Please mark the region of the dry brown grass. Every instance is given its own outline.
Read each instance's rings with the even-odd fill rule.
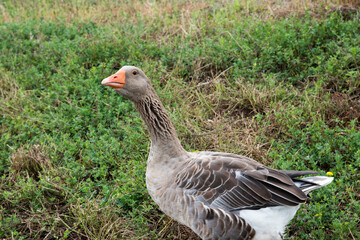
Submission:
[[[360,95],[356,95],[352,97],[348,96],[347,94],[341,93],[332,93],[330,96],[330,100],[331,102],[328,107],[325,111],[325,116],[327,119],[328,125],[331,127],[335,127],[333,126],[338,125],[339,123],[333,121],[333,116],[338,116],[339,120],[343,121],[340,124],[345,124],[345,125],[350,121],[354,119],[357,119],[360,123]]]
[[[45,155],[45,153],[43,149],[40,145],[33,145],[27,150],[22,147],[13,152],[10,163],[11,169],[14,170],[15,174],[19,174],[25,171],[26,172],[31,176],[37,178],[39,174],[43,169],[48,168],[51,166],[49,158]]]
[[[310,14],[319,15],[327,11],[351,11],[360,7],[360,2],[356,0],[321,0],[317,1],[309,0],[256,0],[252,1],[248,0],[227,0],[207,1],[202,0],[198,1],[181,0],[179,1],[172,0],[168,1],[163,0],[157,1],[134,1],[126,0],[110,1],[110,0],[99,3],[92,1],[81,0],[77,1],[23,1],[17,0],[11,4],[16,6],[16,10],[14,11],[8,9],[5,3],[0,4],[0,12],[2,21],[7,22],[17,21],[32,18],[50,20],[55,20],[62,18],[69,22],[75,19],[79,21],[87,22],[91,21],[97,23],[113,23],[136,24],[141,19],[148,21],[154,20],[160,17],[164,20],[167,16],[171,18],[174,13],[178,14],[171,27],[175,31],[181,31],[185,34],[192,30],[191,25],[197,24],[190,21],[192,12],[211,10],[215,10],[222,6],[231,5],[240,10],[240,14],[256,14],[260,17],[264,18],[273,17],[283,17],[292,14],[302,14],[307,10]],[[29,17],[29,9],[32,9],[32,15]],[[163,29],[166,32],[171,29]]]
[[[322,0],[318,1],[310,0],[278,0],[274,1],[266,0],[259,0],[253,2],[257,2],[259,6],[266,8],[268,12],[267,15],[278,17],[283,17],[287,16],[291,14],[300,15],[304,14],[306,11],[310,14],[317,16],[321,16],[323,14],[327,12],[338,11],[351,11],[360,8],[360,2],[356,0]]]
[[[54,232],[61,233],[65,231],[65,225],[62,220],[63,217],[66,216],[66,210],[57,210],[50,210],[33,212],[31,211],[20,211],[18,218],[19,218],[19,222],[17,228],[20,231],[24,233],[29,233],[37,237],[33,239],[50,239]],[[53,222],[53,231],[43,231],[46,226],[46,222]],[[76,237],[75,237],[71,239],[81,239]]]
[[[269,110],[268,106],[277,96],[268,85],[258,89],[254,83],[248,83],[237,80],[235,84],[231,84],[224,78],[210,81],[206,84],[193,82],[185,84],[192,86],[181,87],[182,82],[178,80],[169,81],[162,91],[166,93],[168,88],[179,89],[171,99],[178,105],[173,109],[168,110],[172,112],[178,112],[182,119],[173,119],[176,125],[181,138],[186,147],[192,150],[200,150],[230,152],[249,156],[261,162],[266,163],[270,161],[267,155],[270,146],[268,142],[261,138],[266,130],[259,125],[255,119],[256,114],[262,115]],[[165,103],[166,106],[171,106],[171,103]]]
[[[59,18],[63,18],[70,22],[74,19],[81,21],[91,21],[99,23],[116,22],[122,22],[131,20],[136,23],[139,19],[138,15],[147,19],[154,19],[159,17],[173,14],[176,11],[183,13],[185,17],[190,15],[191,12],[200,10],[211,6],[211,2],[207,1],[189,1],[183,0],[177,1],[173,0],[169,1],[162,0],[158,1],[134,1],[128,0],[110,1],[103,1],[99,3],[83,0],[77,1],[16,1],[15,5],[17,10],[16,14],[12,14],[6,7],[6,4],[1,5],[2,15],[2,20],[6,22],[17,21],[30,17],[24,13],[28,12],[28,9],[33,9],[33,14],[31,17],[38,18],[43,18],[47,20],[56,20]],[[219,4],[227,1],[217,1]]]
[[[17,79],[14,78],[10,72],[0,66],[0,116],[4,116],[9,115],[7,116],[15,115],[23,111],[24,111],[22,104],[18,104],[22,101],[18,100],[26,96],[28,93],[24,91],[20,88],[18,84]],[[8,129],[7,130],[2,124],[0,127],[0,134],[7,133]]]
[[[18,88],[18,86],[15,80],[13,79],[11,79],[10,74],[2,68],[0,68],[0,103],[3,102],[5,102],[9,100],[14,98],[17,94]]]
[[[106,239],[110,240],[113,239],[117,239],[121,236],[122,239],[130,239],[134,237],[134,231],[125,220],[118,216],[118,214],[113,210],[117,209],[108,205],[102,207],[99,203],[100,200],[94,199],[84,202],[79,200],[78,202],[70,206],[70,213],[73,219],[72,226],[67,226],[68,229],[70,229],[79,236],[89,239],[99,240]],[[81,232],[77,231],[78,228],[83,230]]]

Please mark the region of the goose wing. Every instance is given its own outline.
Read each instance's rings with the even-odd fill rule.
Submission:
[[[266,167],[249,158],[237,155],[218,153],[201,152],[194,155],[192,159],[187,164],[176,176],[176,183],[180,188],[184,188],[188,194],[195,195],[197,199],[203,202],[210,207],[215,207],[230,211],[245,209],[257,209],[269,206],[295,206],[306,201],[307,197],[305,193],[295,185],[291,177],[284,172],[274,170]],[[298,176],[293,170],[290,175]]]

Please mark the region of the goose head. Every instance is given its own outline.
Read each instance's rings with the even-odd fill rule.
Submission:
[[[151,82],[142,70],[136,67],[132,66],[123,66],[119,71],[112,75],[102,80],[102,85],[111,87],[119,94],[135,102],[143,98],[152,88]]]

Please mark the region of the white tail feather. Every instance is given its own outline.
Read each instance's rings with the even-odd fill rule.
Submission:
[[[318,188],[325,186],[329,184],[333,181],[334,178],[332,177],[320,176],[310,176],[312,177],[307,177],[299,179],[303,182],[295,182],[296,185],[302,189],[302,191],[306,193],[307,194],[312,191]],[[306,186],[309,183],[312,185]]]

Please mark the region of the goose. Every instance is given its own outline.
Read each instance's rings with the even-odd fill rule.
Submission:
[[[319,174],[319,172],[307,171],[274,170],[250,158],[230,153],[204,151],[196,152],[188,152],[182,146],[169,116],[149,79],[141,69],[133,66],[124,66],[116,73],[102,80],[102,85],[111,87],[119,94],[132,101],[148,129],[151,141],[150,150],[147,161],[146,178],[146,186],[151,197],[165,214],[177,221],[189,227],[202,239],[253,239],[257,240],[282,239],[286,227],[294,216],[302,203],[306,202],[308,192],[331,183],[334,178],[323,176],[301,176]]]

